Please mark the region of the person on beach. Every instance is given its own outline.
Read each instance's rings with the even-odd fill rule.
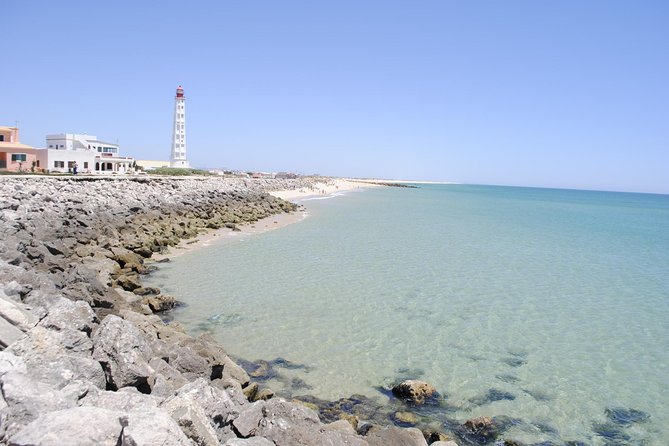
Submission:
[[[74,166],[73,167],[73,175],[77,175],[78,169],[78,163],[75,162]]]

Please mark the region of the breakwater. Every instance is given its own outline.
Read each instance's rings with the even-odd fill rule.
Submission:
[[[155,313],[172,307],[174,299],[141,284],[141,276],[151,270],[146,259],[204,231],[252,222],[269,215],[295,211],[295,205],[267,195],[270,190],[312,187],[318,179],[282,180],[227,180],[216,178],[0,178],[0,346],[0,440],[11,445],[80,444],[269,445],[314,444],[350,445],[427,444],[421,430],[375,425],[354,418],[322,421],[308,403],[284,401],[251,380],[247,372],[227,355],[224,348],[206,336],[190,337],[178,323],[165,324]],[[490,427],[486,419],[463,427],[472,431]],[[447,438],[431,435],[430,442]]]

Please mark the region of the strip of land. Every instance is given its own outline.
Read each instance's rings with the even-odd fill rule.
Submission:
[[[208,232],[225,228],[234,231],[247,225],[266,225],[266,218],[296,212],[299,206],[267,194],[277,190],[317,190],[323,179],[259,180],[207,178],[61,178],[55,177],[0,178],[0,389],[0,442],[15,445],[69,444],[258,445],[326,444],[343,445],[427,444],[422,431],[366,422],[340,410],[345,419],[330,419],[324,425],[312,404],[284,401],[251,379],[248,373],[226,354],[225,349],[207,336],[190,337],[179,323],[167,324],[156,314],[174,307],[175,299],[141,283],[141,276],[151,271],[150,259],[179,245],[183,239],[193,240]]]

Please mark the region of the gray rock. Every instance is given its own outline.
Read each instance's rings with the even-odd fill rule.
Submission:
[[[84,332],[67,329],[60,331],[56,331],[50,330],[38,325],[26,333],[28,336],[15,343],[8,349],[18,355],[26,357],[35,355],[40,356],[67,355],[90,356],[94,344]]]
[[[26,285],[22,285],[14,280],[4,285],[4,293],[8,296],[13,299],[15,297],[21,299],[33,289]]]
[[[458,444],[454,441],[450,440],[448,441],[438,441],[431,443],[431,446],[458,446]]]
[[[9,413],[9,407],[0,391],[0,440],[5,438],[8,421]]]
[[[235,438],[227,440],[224,444],[224,446],[275,446],[275,443],[271,441],[261,437],[252,437],[247,439],[241,438]]]
[[[200,446],[219,446],[219,441],[209,419],[200,405],[193,401],[188,401],[182,398],[174,398],[167,404],[162,406],[178,424],[184,434],[196,444]]]
[[[349,421],[342,419],[328,424],[324,425],[324,429],[336,431],[343,433],[353,435],[357,435],[355,430]]]
[[[149,363],[150,367],[155,371],[156,381],[152,390],[152,395],[166,398],[172,395],[180,388],[188,382],[184,376],[177,370],[165,361],[163,359],[153,358]],[[157,376],[161,377],[160,384]]]
[[[265,401],[259,401],[245,407],[238,417],[232,421],[233,426],[240,436],[245,438],[251,436],[255,436],[259,429],[260,423],[264,415],[264,410],[266,403]]]
[[[23,331],[26,331],[37,324],[38,320],[26,307],[26,306],[20,303],[11,301],[0,297],[0,316],[10,323]]]
[[[44,414],[27,425],[10,437],[9,444],[13,446],[44,446],[83,445],[117,446],[122,430],[121,420],[123,416],[121,412],[92,407],[75,407]]]
[[[128,386],[136,387],[144,393],[150,393],[150,387],[153,383],[153,371],[147,362],[151,359],[152,353],[144,336],[134,325],[114,315],[109,315],[101,322],[99,329],[93,334],[93,358],[101,362],[107,378],[107,382],[113,390]]]
[[[0,347],[5,348],[14,343],[22,339],[25,335],[23,331],[22,331],[14,325],[3,318],[0,317]]]
[[[128,291],[132,291],[136,289],[141,288],[141,283],[139,282],[139,278],[135,275],[121,275],[116,280],[117,287],[118,286],[124,290]]]
[[[92,389],[78,402],[81,407],[87,406],[96,407],[119,411],[125,413],[142,408],[157,408],[157,400],[151,395],[146,395],[141,393],[132,387],[127,387],[115,392],[96,389]]]
[[[38,323],[41,326],[57,330],[69,329],[91,333],[97,322],[97,317],[88,303],[81,301],[74,302],[66,298],[62,298],[48,309],[48,315]]]
[[[226,391],[210,386],[204,379],[200,378],[180,388],[173,397],[167,399],[163,402],[162,407],[170,407],[176,400],[181,405],[183,401],[188,402],[194,402],[200,405],[209,419],[211,420],[215,428],[222,426],[238,416],[239,411]]]
[[[75,380],[87,382],[100,389],[104,389],[106,385],[105,374],[99,362],[87,357],[72,355],[54,355],[52,354],[48,356],[36,355],[31,355],[27,357],[26,362],[28,373],[32,378],[49,385],[56,389],[62,389],[70,383]]]
[[[1,383],[3,396],[8,407],[8,415],[7,432],[10,434],[44,414],[54,411],[76,406],[77,400],[76,395],[55,390],[50,385],[39,382],[22,373],[16,372],[7,372],[2,376]]]
[[[176,388],[173,384],[166,379],[162,374],[156,373],[154,376],[154,383],[152,388],[151,395],[159,401],[163,401],[167,398],[174,395]]]
[[[25,362],[22,357],[16,356],[12,351],[0,351],[0,378],[9,372],[16,372],[25,374],[27,370]]]
[[[259,406],[261,414],[260,420],[255,413],[248,418],[247,432],[255,432],[255,436],[263,437],[279,445],[306,444],[339,446],[340,445],[356,445],[360,446],[367,445],[366,441],[356,435],[344,433],[336,430],[325,430],[316,412],[302,405],[290,403],[282,400],[272,400],[256,404],[264,404]],[[257,428],[251,428],[257,422]],[[235,420],[233,424],[237,425]]]
[[[164,410],[151,409],[128,413],[127,424],[122,431],[121,440],[123,446],[134,446],[158,445],[165,446],[192,446],[192,444],[182,431],[174,420]]]
[[[370,446],[427,446],[427,442],[419,429],[413,428],[402,429],[394,426],[388,426],[386,427],[373,429],[368,432],[365,438]]]
[[[212,368],[206,359],[199,355],[190,348],[182,347],[177,350],[176,358],[171,361],[171,365],[175,368],[185,377],[190,380],[202,377],[209,379],[212,373]]]
[[[240,383],[242,387],[246,386],[250,382],[250,378],[244,369],[240,366],[236,364],[233,360],[226,356],[223,362],[223,369],[221,378],[224,380],[228,379],[232,379]]]

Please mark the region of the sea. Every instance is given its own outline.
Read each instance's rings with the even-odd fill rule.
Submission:
[[[307,217],[299,222],[279,229],[189,251],[162,265],[147,281],[186,303],[172,315],[194,335],[207,332],[221,342],[232,357],[289,363],[268,385],[280,395],[290,397],[301,393],[332,401],[358,393],[386,404],[391,398],[385,390],[404,377],[424,380],[435,386],[445,401],[449,419],[461,422],[476,416],[510,417],[513,422],[503,436],[526,444],[669,445],[669,196],[663,195],[492,186],[423,184],[416,188],[371,188],[302,201]]]

